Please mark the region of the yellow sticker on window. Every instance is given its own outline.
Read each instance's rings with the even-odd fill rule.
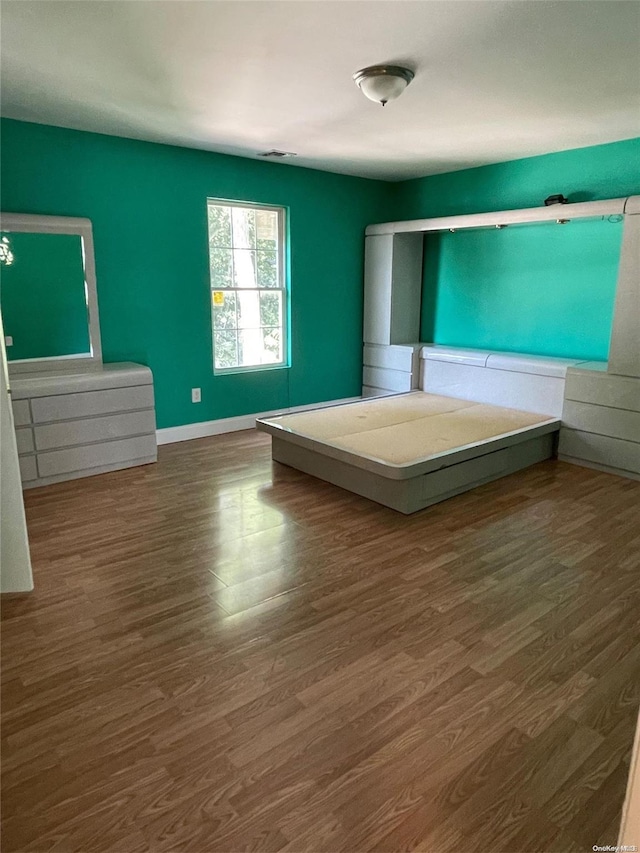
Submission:
[[[216,306],[222,306],[224,303],[224,291],[213,291],[213,304]]]

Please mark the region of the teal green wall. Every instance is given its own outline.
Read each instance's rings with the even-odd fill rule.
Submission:
[[[130,360],[151,366],[154,376],[159,428],[357,395],[361,387],[361,352],[363,241],[366,224],[388,218],[389,185],[380,182],[193,150],[9,120],[2,120],[2,208],[16,212],[88,217],[93,226],[104,361]],[[281,205],[288,207],[291,245],[291,368],[235,375],[213,376],[206,201],[208,196]],[[191,387],[202,387],[202,403],[191,404]]]
[[[622,223],[583,220],[561,226],[555,224],[492,230],[479,230],[428,236],[424,245],[431,259],[425,273],[421,339],[448,345],[484,348],[590,360],[607,360],[622,229]]]
[[[13,345],[7,349],[7,360],[25,359],[88,353],[90,348],[81,237],[72,235],[29,233],[8,233],[14,262],[0,269],[0,301],[5,335],[13,337]]]
[[[551,193],[562,192],[574,202],[640,193],[640,139],[548,155],[393,184],[180,148],[2,119],[2,208],[16,212],[86,217],[93,220],[103,352],[106,361],[130,360],[150,365],[154,373],[159,427],[165,427],[356,395],[361,385],[363,228],[374,222],[535,206]],[[541,227],[434,237],[426,257],[423,303],[423,339],[453,344],[592,358],[606,355],[619,246],[619,226],[576,223],[556,229]],[[213,376],[207,244],[206,196],[287,206],[291,241],[290,273],[292,326],[292,368],[236,375]],[[191,404],[190,388],[202,387],[202,404]]]
[[[561,192],[573,202],[622,197],[640,192],[640,138],[549,154],[401,182],[395,185],[395,202],[405,219],[453,215],[540,206],[549,195]]]
[[[590,359],[607,359],[620,245],[620,225],[583,222],[557,226],[532,226],[493,231],[464,232],[426,237],[421,339],[437,343]],[[640,138],[601,146],[567,151],[403,182],[395,187],[396,203],[406,219],[539,206],[548,195],[561,192],[573,202],[620,197],[640,193]]]

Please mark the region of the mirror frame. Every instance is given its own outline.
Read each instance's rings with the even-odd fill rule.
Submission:
[[[65,234],[81,236],[84,259],[84,271],[87,293],[88,322],[91,351],[91,356],[74,356],[26,359],[7,362],[11,373],[30,373],[55,370],[72,371],[102,366],[102,352],[99,319],[92,224],[90,219],[47,215],[7,213],[2,212],[0,216],[0,231],[30,233]]]

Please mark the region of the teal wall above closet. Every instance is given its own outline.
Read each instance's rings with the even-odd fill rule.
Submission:
[[[432,235],[425,237],[425,269],[422,308],[421,340],[443,344],[599,360],[607,359],[620,247],[621,226],[611,222],[582,222],[561,225],[527,226]],[[640,194],[640,138],[599,146],[556,153],[403,182],[396,187],[396,202],[404,219],[421,218],[540,206],[548,195],[562,192],[572,203]]]
[[[549,195],[561,192],[573,202],[589,201],[628,196],[640,192],[640,137],[624,141],[548,154],[405,181],[395,185],[395,206],[402,211],[402,219],[410,219],[487,212],[540,206]]]
[[[425,236],[425,270],[423,288],[421,340],[448,345],[592,360],[607,360],[622,236],[622,222],[580,220],[563,225],[549,224],[506,228],[502,230],[473,230]]]

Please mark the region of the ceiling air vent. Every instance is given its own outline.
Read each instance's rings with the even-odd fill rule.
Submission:
[[[295,152],[290,152],[273,149],[268,151],[259,153],[258,156],[265,158],[284,158],[293,157],[297,156]]]

